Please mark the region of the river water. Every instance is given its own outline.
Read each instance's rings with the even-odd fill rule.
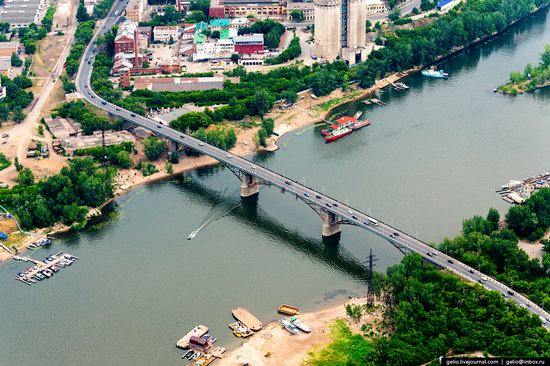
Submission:
[[[115,208],[98,223],[82,231],[61,236],[52,247],[31,253],[35,259],[63,250],[82,258],[69,269],[64,269],[52,279],[29,287],[14,280],[12,275],[26,267],[15,261],[0,264],[0,365],[56,364],[61,365],[182,365],[175,342],[198,322],[209,326],[221,345],[232,346],[238,344],[227,328],[232,307],[244,306],[265,322],[276,319],[275,307],[284,302],[313,310],[365,292],[364,258],[371,248],[377,256],[376,269],[382,271],[403,257],[393,246],[357,228],[345,227],[339,244],[321,241],[321,221],[306,205],[274,189],[262,188],[258,200],[240,202],[238,180],[226,169],[216,167],[193,172],[181,178],[137,188],[116,203]],[[493,94],[492,89],[506,81],[509,72],[537,62],[544,43],[550,43],[550,19],[542,12],[496,39],[453,58],[440,65],[452,75],[448,80],[426,80],[417,75],[405,81],[411,88],[409,92],[383,91],[378,97],[389,104],[385,108],[354,103],[341,107],[337,113],[354,114],[357,109],[364,110],[374,124],[335,143],[325,145],[316,126],[283,137],[279,152],[252,157],[259,164],[264,164],[365,211],[427,241],[438,242],[459,232],[462,218],[485,213],[491,205],[503,212],[507,207],[494,191],[504,183],[550,170],[550,89],[523,96],[509,97]],[[204,227],[191,242],[186,236],[206,222]]]

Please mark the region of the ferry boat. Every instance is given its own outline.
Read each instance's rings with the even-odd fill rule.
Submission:
[[[289,319],[292,324],[302,331],[306,333],[310,333],[312,330],[311,328],[301,321],[298,317],[294,316]]]
[[[294,335],[299,334],[298,328],[292,323],[288,320],[284,319],[281,319],[280,322],[285,329],[290,333]]]
[[[325,141],[328,142],[334,141],[349,134],[353,131],[351,127],[350,126],[342,125],[335,125],[337,124],[330,126],[332,127],[332,131],[326,135],[325,136]]]
[[[422,70],[422,75],[430,78],[439,79],[444,79],[448,78],[449,75],[442,70],[438,70],[433,67],[429,69]]]

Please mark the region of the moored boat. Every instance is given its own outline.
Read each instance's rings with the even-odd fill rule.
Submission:
[[[362,128],[363,127],[370,125],[370,121],[367,119],[363,120],[359,120],[354,123],[352,127],[352,130],[357,130]]]
[[[306,333],[310,333],[312,330],[309,326],[302,322],[298,317],[294,316],[289,319],[291,323],[297,327],[300,330]]]
[[[448,78],[448,73],[446,73],[442,70],[438,70],[434,68],[432,68],[428,69],[422,70],[422,75],[430,78],[439,79],[444,79]]]
[[[405,84],[401,82],[396,82],[394,85],[399,88],[407,90],[408,89],[410,89],[408,88],[410,87]]]
[[[232,315],[244,325],[250,329],[254,331],[258,331],[262,329],[262,323],[253,315],[247,310],[243,308],[237,308],[232,310]]]
[[[342,125],[332,125],[333,129],[330,133],[325,136],[325,141],[328,142],[334,141],[343,137],[351,133],[352,132],[352,128],[348,126]]]
[[[289,315],[295,315],[299,313],[299,308],[290,305],[282,304],[278,307],[277,311],[282,314]]]
[[[295,335],[300,333],[297,327],[288,320],[284,319],[281,319],[280,322],[284,328],[285,329],[290,333]]]

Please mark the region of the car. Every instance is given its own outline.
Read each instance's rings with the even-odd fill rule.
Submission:
[[[394,237],[391,233],[389,236],[390,238],[394,238]]]
[[[508,298],[508,295],[506,293],[502,293],[502,294],[504,298]]]
[[[8,135],[10,134],[4,133],[2,134],[2,138],[6,138],[10,136]]]
[[[437,256],[437,252],[436,253],[435,251],[431,253],[435,256]]]
[[[346,211],[350,214],[354,213],[350,210]]]
[[[522,302],[519,306],[522,308],[526,308],[526,307]]]
[[[479,282],[481,284],[484,282],[480,279],[478,279],[477,282]]]
[[[120,111],[120,108],[116,107],[115,109],[118,111]]]
[[[531,304],[529,303],[526,304],[528,308],[531,308]]]
[[[199,143],[198,145],[200,146],[204,146],[204,143],[200,142]]]
[[[161,125],[157,125],[157,128],[160,129],[163,127]]]
[[[91,98],[94,98],[95,100],[95,96],[92,94],[90,94]]]
[[[486,281],[489,279],[485,276],[481,276],[480,278],[482,281]]]
[[[85,88],[88,88],[88,85],[84,85]]]
[[[91,64],[91,61],[86,62],[89,64]]]
[[[512,291],[508,290],[507,293],[512,296],[514,296],[514,293]]]
[[[455,263],[452,261],[454,260],[449,259],[446,261],[451,264]]]
[[[251,167],[252,169],[256,169],[256,168],[253,164]]]
[[[225,156],[229,159],[233,158],[232,157],[232,155],[228,154]]]
[[[335,207],[337,207],[339,206],[335,203],[331,204]]]
[[[102,105],[105,105],[108,104],[104,101],[101,102]]]
[[[310,195],[306,192],[304,192],[304,196],[306,197],[310,197]]]
[[[396,236],[399,236],[399,233],[397,232],[392,233]]]
[[[135,117],[137,116],[133,113],[131,113],[131,117]]]
[[[474,272],[474,270],[473,269],[469,269],[469,273],[473,274]]]
[[[289,180],[285,180],[285,184],[290,185],[291,185],[291,182]]]
[[[178,136],[181,138],[185,138],[185,136],[183,135]]]
[[[328,207],[331,207],[330,203],[326,203],[327,208]]]
[[[427,252],[427,255],[431,257],[434,255],[430,252]]]
[[[353,219],[357,219],[357,216],[353,215],[352,216]]]

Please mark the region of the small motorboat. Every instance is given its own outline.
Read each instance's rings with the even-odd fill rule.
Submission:
[[[188,356],[194,352],[193,350],[189,350],[188,352],[184,354],[181,358],[184,359],[184,358],[188,358]]]
[[[281,319],[280,322],[284,328],[285,329],[290,333],[294,335],[299,334],[299,331],[297,327],[292,323],[288,320],[284,319]]]
[[[395,86],[402,89],[406,90],[410,89],[408,88],[410,87],[405,84],[401,82],[398,82],[394,83]]]
[[[289,319],[291,323],[297,327],[300,330],[306,333],[310,333],[312,330],[311,328],[301,321],[298,317],[294,316]]]
[[[448,78],[449,75],[442,70],[438,70],[434,67],[431,68],[426,70],[422,70],[422,75],[430,78],[439,79],[444,79]]]
[[[192,349],[187,357],[189,361],[190,360],[193,358],[195,352],[194,352]]]

